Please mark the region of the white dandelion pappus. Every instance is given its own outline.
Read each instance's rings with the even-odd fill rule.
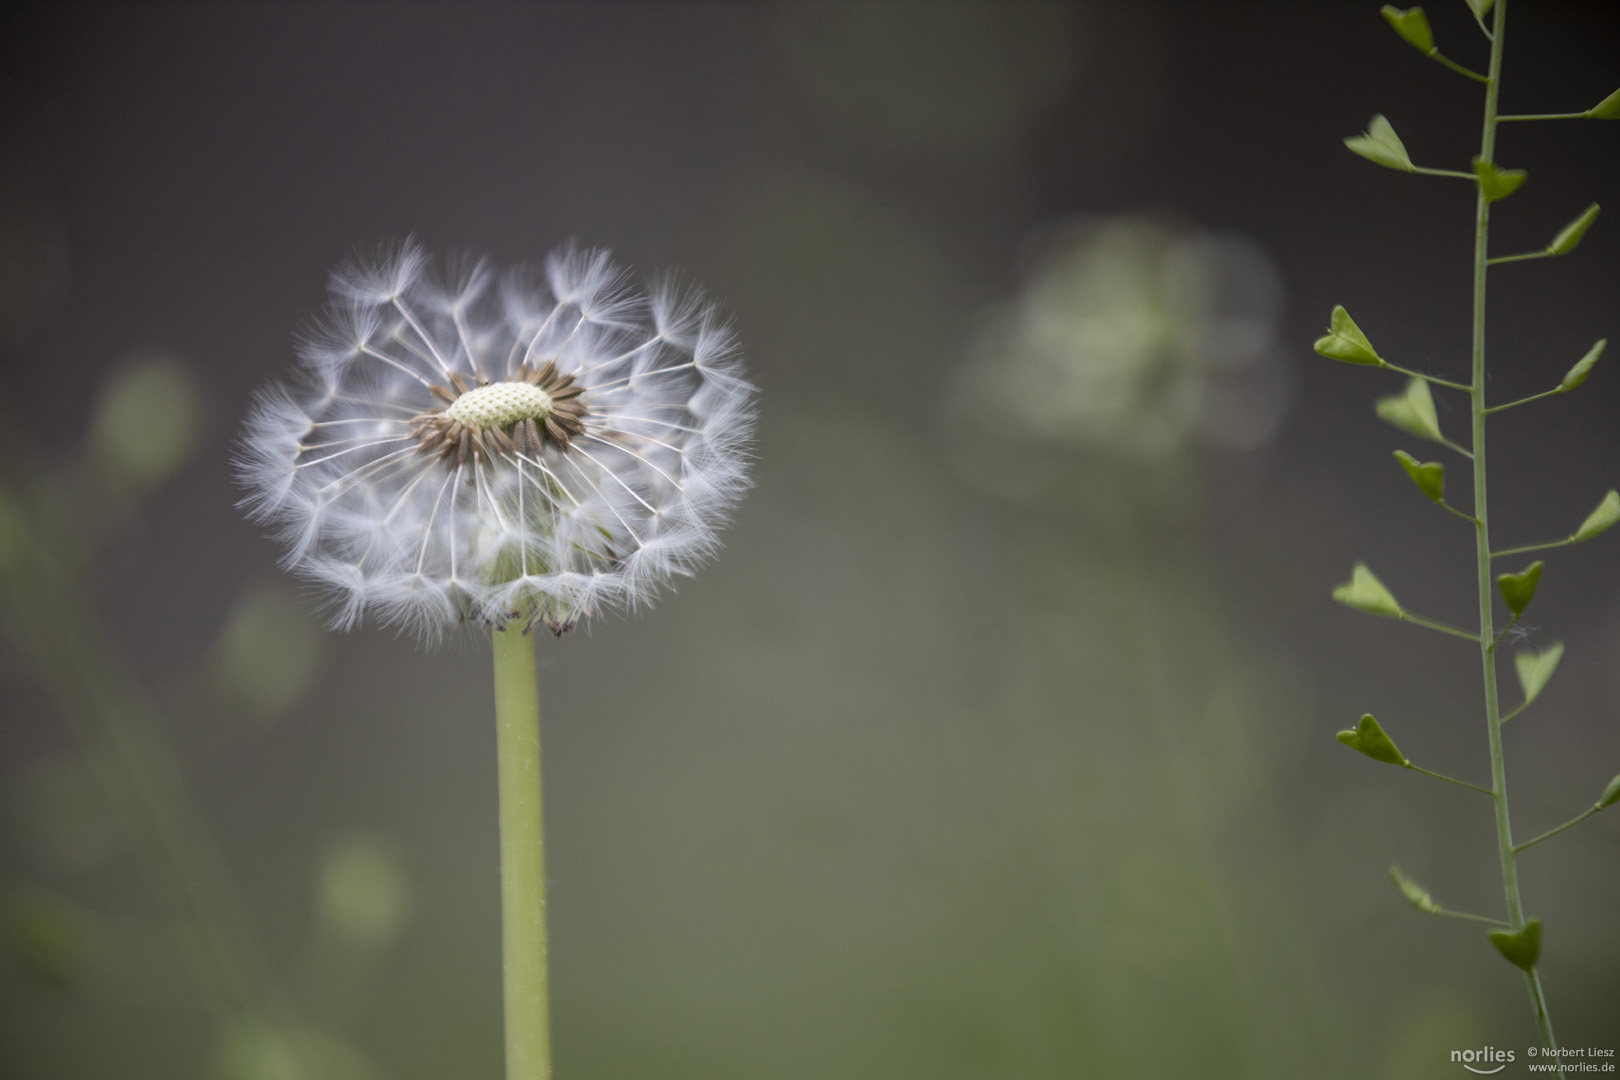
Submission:
[[[441,281],[421,248],[409,242],[370,261],[358,260],[333,272],[329,310],[300,342],[301,364],[293,387],[274,384],[258,393],[241,442],[237,473],[249,493],[241,504],[286,545],[284,565],[317,585],[329,598],[334,626],[348,630],[370,616],[433,643],[461,622],[541,624],[560,634],[585,617],[646,602],[674,575],[688,573],[717,550],[717,530],[746,486],[754,389],[744,376],[732,332],[702,295],[664,280],[639,293],[605,251],[566,249],[553,253],[541,271],[523,267],[499,277],[482,261],[456,267]]]

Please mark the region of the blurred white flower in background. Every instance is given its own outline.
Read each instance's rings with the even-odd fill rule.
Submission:
[[[1164,459],[1196,440],[1247,450],[1264,444],[1276,431],[1289,397],[1288,370],[1278,357],[1276,328],[1281,309],[1281,283],[1272,262],[1252,241],[1235,234],[1209,233],[1146,216],[1118,216],[1061,225],[1046,240],[1020,295],[990,310],[972,346],[970,360],[949,391],[949,414],[955,422],[1031,442],[1100,448],[1135,459]]]
[[[239,474],[249,493],[243,504],[287,544],[286,565],[322,588],[332,602],[334,625],[348,629],[370,614],[432,643],[461,622],[545,624],[558,633],[607,607],[645,603],[674,575],[688,572],[717,548],[717,530],[747,483],[745,468],[753,420],[753,387],[743,378],[732,331],[700,295],[664,282],[642,295],[603,250],[554,252],[541,272],[522,267],[498,278],[482,261],[437,278],[424,251],[409,243],[375,260],[343,266],[334,274],[326,317],[304,338],[296,387],[272,386],[259,394],[241,444]]]

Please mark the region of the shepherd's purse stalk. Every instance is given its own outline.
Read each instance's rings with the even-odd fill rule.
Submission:
[[[1487,73],[1477,73],[1438,53],[1424,10],[1383,7],[1382,15],[1402,38],[1433,60],[1484,85],[1485,95],[1480,150],[1470,172],[1415,166],[1387,118],[1375,115],[1366,134],[1344,140],[1352,151],[1383,166],[1415,174],[1462,178],[1476,184],[1470,382],[1465,385],[1396,366],[1382,358],[1343,307],[1335,308],[1328,333],[1314,345],[1320,355],[1349,363],[1388,369],[1410,377],[1405,392],[1378,400],[1378,415],[1407,433],[1443,445],[1471,461],[1473,513],[1464,512],[1446,502],[1444,466],[1397,451],[1395,458],[1421,492],[1437,505],[1470,522],[1474,529],[1478,633],[1419,616],[1405,609],[1365,565],[1356,564],[1351,580],[1334,591],[1334,598],[1350,607],[1474,641],[1480,654],[1492,782],[1489,789],[1425,769],[1408,760],[1372,716],[1363,716],[1356,728],[1339,732],[1340,741],[1369,757],[1484,793],[1492,800],[1507,921],[1443,908],[1422,887],[1392,867],[1397,888],[1418,911],[1494,925],[1489,939],[1504,958],[1524,972],[1543,1048],[1563,1066],[1538,971],[1541,943],[1541,922],[1525,915],[1516,864],[1518,854],[1620,801],[1620,776],[1612,780],[1593,804],[1565,823],[1518,845],[1513,839],[1501,727],[1529,705],[1546,685],[1564,651],[1560,642],[1538,652],[1522,652],[1514,659],[1525,701],[1504,717],[1497,679],[1497,650],[1533,598],[1544,565],[1538,560],[1520,572],[1495,575],[1494,583],[1512,616],[1501,632],[1494,626],[1493,559],[1585,541],[1620,522],[1620,493],[1612,491],[1574,532],[1560,540],[1492,551],[1489,528],[1486,423],[1488,415],[1572,390],[1583,384],[1606,344],[1600,339],[1551,390],[1491,407],[1486,404],[1486,323],[1487,279],[1490,266],[1569,254],[1598,216],[1597,204],[1591,205],[1540,251],[1493,257],[1488,253],[1491,204],[1511,196],[1527,179],[1522,170],[1500,168],[1495,161],[1497,126],[1508,120],[1620,119],[1620,90],[1582,113],[1499,114],[1506,0],[1466,0],[1491,44]],[[1468,395],[1471,445],[1463,447],[1442,435],[1430,390],[1431,384]]]

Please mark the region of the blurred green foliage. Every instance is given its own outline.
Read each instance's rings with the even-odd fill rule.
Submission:
[[[197,445],[202,398],[182,361],[150,351],[118,366],[101,389],[80,457],[65,464],[48,463],[12,439],[0,451],[0,626],[80,745],[78,753],[41,762],[25,784],[32,823],[57,870],[80,878],[131,856],[153,898],[169,909],[157,915],[107,920],[55,891],[14,886],[4,898],[4,941],[24,972],[85,1004],[101,999],[199,1011],[212,1017],[216,1031],[215,1074],[225,1080],[367,1080],[376,1075],[365,1055],[342,1036],[299,1017],[331,1003],[330,987],[358,978],[353,948],[372,955],[396,937],[405,915],[408,886],[396,855],[382,838],[354,836],[335,842],[318,875],[316,911],[306,963],[323,971],[321,991],[295,1004],[283,986],[283,964],[271,960],[214,838],[192,800],[167,725],[109,636],[101,632],[86,576],[91,554],[137,518],[140,498],[180,471]],[[318,660],[317,636],[308,614],[283,586],[248,589],[233,604],[211,658],[218,682],[229,705],[261,717],[285,709],[304,692]],[[182,1051],[171,1056],[169,1068],[187,1068]]]
[[[405,919],[409,893],[406,873],[397,852],[382,839],[363,835],[349,835],[335,840],[324,854],[318,876],[316,909],[319,932],[351,942],[359,948],[376,949],[398,936]]]
[[[198,432],[200,402],[193,378],[174,356],[146,351],[128,358],[123,366],[111,375],[99,396],[89,435],[92,457],[113,486],[128,484],[144,487],[157,483],[174,472],[194,448]]]
[[[302,697],[316,671],[320,655],[320,629],[306,606],[288,585],[280,583],[247,589],[237,597],[226,619],[216,648],[218,676],[228,699],[246,711],[259,716],[275,715]]]

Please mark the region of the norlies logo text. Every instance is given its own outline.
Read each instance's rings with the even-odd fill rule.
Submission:
[[[1515,1053],[1511,1050],[1500,1050],[1489,1046],[1478,1049],[1452,1050],[1449,1057],[1452,1062],[1461,1064],[1472,1072],[1483,1075],[1493,1074],[1502,1071],[1507,1064],[1515,1061]],[[1475,1068],[1473,1063],[1496,1066],[1493,1068]]]

